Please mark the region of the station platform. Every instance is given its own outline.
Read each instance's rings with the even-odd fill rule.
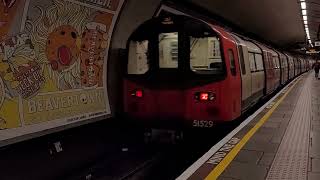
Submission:
[[[267,103],[249,117],[238,127],[211,149],[177,178],[177,180],[187,179],[192,180],[208,179],[233,180],[287,179],[294,180],[320,180],[320,80],[315,79],[313,71],[302,75],[289,84]]]

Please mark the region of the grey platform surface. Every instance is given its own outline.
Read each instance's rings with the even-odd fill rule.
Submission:
[[[277,108],[265,123],[254,135],[241,150],[235,158],[221,175],[218,179],[225,180],[245,180],[276,179],[320,180],[320,80],[315,79],[313,73],[309,73],[301,79]],[[253,127],[256,124],[248,124],[248,129]]]

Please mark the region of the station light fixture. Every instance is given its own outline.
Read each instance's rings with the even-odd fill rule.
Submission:
[[[307,16],[303,16],[303,20],[306,21],[307,21]]]
[[[309,28],[308,23],[307,11],[306,0],[300,0],[301,9],[303,21],[306,34],[307,39],[309,44],[312,46],[312,40],[311,40]]]
[[[307,14],[307,10],[305,9],[302,10],[302,15],[306,16]]]
[[[306,9],[306,2],[303,0],[299,1],[301,2],[301,9],[304,9],[302,10]]]

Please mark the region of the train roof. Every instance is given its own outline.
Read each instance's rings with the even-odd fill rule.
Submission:
[[[250,41],[251,40],[246,40],[234,33],[230,33],[232,32],[228,33],[235,39],[238,45],[246,46],[247,47],[249,52],[257,53],[261,54],[262,52],[260,48],[255,44]]]

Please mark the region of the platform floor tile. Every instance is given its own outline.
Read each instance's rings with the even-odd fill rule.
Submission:
[[[241,179],[250,180],[264,180],[266,176],[268,171],[268,167],[266,166],[258,165],[251,163],[243,163],[234,161],[232,164],[230,164],[228,168],[221,174],[221,178],[225,178],[225,177]],[[247,170],[250,169],[250,171]],[[220,176],[219,179],[220,180]]]

